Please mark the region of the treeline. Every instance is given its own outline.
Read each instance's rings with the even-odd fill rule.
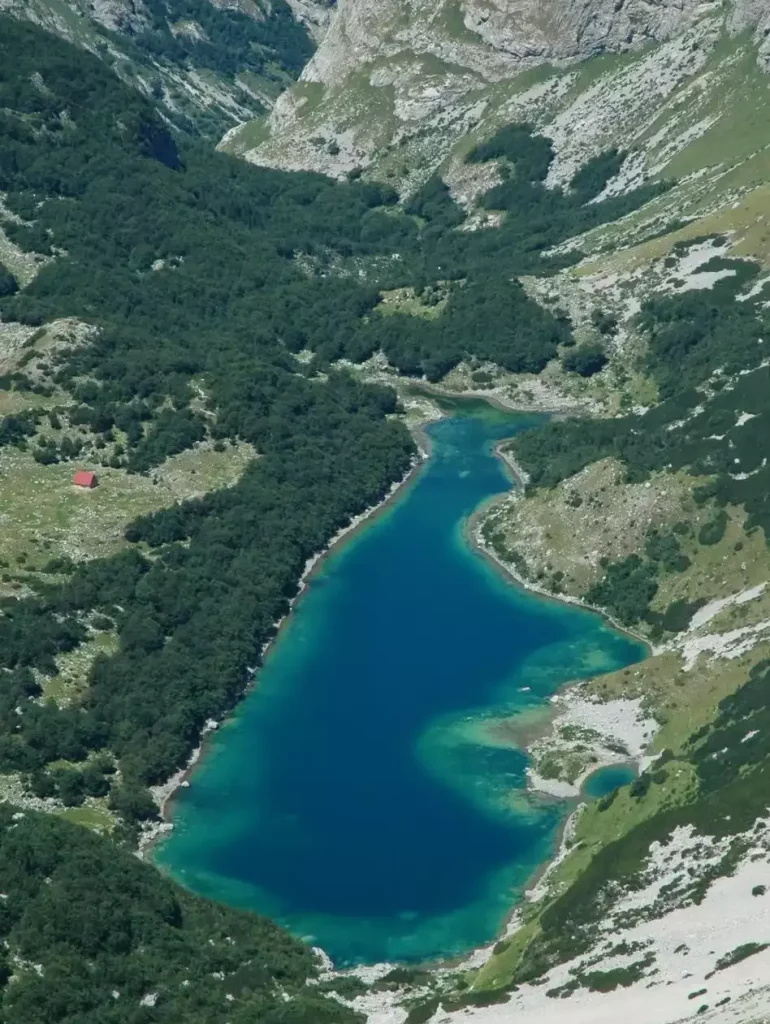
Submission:
[[[0,807],[0,888],[3,894],[0,916],[0,1017],[11,1024],[85,1024],[178,1024],[182,1021],[203,1021],[210,1024],[358,1024],[364,1019],[306,983],[318,973],[310,949],[264,918],[210,903],[179,888],[150,866],[82,828],[45,815],[4,804]]]
[[[528,297],[520,283],[500,276],[471,278],[453,289],[443,314],[435,320],[424,320],[401,314],[371,319],[367,332],[371,346],[384,352],[390,362],[406,375],[425,375],[432,381],[439,380],[463,359],[471,355],[493,362],[513,372],[539,373],[558,352],[559,344],[572,344],[571,332],[567,322],[557,318],[538,303]]]
[[[542,251],[591,228],[626,215],[669,187],[666,183],[648,183],[623,195],[595,202],[622,165],[626,155],[615,148],[599,154],[576,172],[567,189],[546,187],[545,182],[555,156],[551,140],[535,133],[533,126],[526,124],[508,125],[490,139],[476,147],[468,156],[469,162],[484,162],[497,158],[504,181],[484,195],[483,205],[490,210],[506,212],[498,231],[466,232],[471,238],[444,237],[436,256],[444,263],[460,258],[465,248],[465,261],[469,269],[477,265],[492,273],[501,266],[511,267],[514,273],[542,272],[549,267],[556,269],[564,264],[565,260],[544,260]],[[575,253],[567,262],[580,258]]]
[[[508,126],[473,149],[467,158],[471,163],[500,159],[504,182],[486,194],[482,203],[491,210],[505,212],[500,226],[480,231],[462,231],[465,215],[453,200],[446,185],[437,176],[430,179],[406,206],[406,212],[422,221],[419,233],[403,233],[402,246],[418,244],[419,251],[406,259],[409,281],[420,292],[440,280],[456,281],[441,317],[418,323],[401,314],[370,323],[364,351],[379,347],[402,373],[438,380],[463,359],[473,356],[494,362],[514,372],[540,372],[561,346],[574,344],[570,324],[527,297],[515,278],[523,273],[551,273],[580,256],[545,258],[544,251],[568,238],[634,210],[667,187],[661,184],[647,185],[621,197],[593,202],[622,165],[625,155],[613,149],[596,157],[577,172],[567,190],[546,187],[545,180],[555,156],[550,140],[537,134],[530,124]],[[598,346],[586,346],[569,355],[565,367],[587,377],[600,370],[607,358]]]

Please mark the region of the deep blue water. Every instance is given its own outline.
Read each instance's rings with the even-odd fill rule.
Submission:
[[[594,799],[603,797],[615,789],[633,782],[637,775],[636,768],[630,764],[620,764],[601,768],[591,774],[585,781],[583,785],[583,795]]]
[[[563,681],[621,667],[644,656],[641,647],[593,615],[521,592],[466,544],[463,522],[484,500],[511,487],[501,462],[492,454],[492,443],[533,422],[478,404],[429,428],[434,448],[429,463],[395,503],[326,559],[267,658],[255,689],[215,737],[188,790],[181,791],[175,810],[176,830],[156,854],[159,862],[194,891],[268,914],[324,949],[339,963],[427,959],[461,952],[493,938],[533,868],[549,855],[564,807],[528,797],[525,790],[525,758],[517,749],[489,739],[489,720],[541,706]]]

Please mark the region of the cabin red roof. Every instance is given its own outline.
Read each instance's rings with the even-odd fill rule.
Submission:
[[[97,485],[97,481],[95,473],[90,471],[78,470],[74,475],[72,483],[76,486],[87,488],[92,488]]]

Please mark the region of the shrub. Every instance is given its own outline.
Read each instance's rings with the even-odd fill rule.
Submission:
[[[584,986],[592,991],[609,992],[619,987],[628,987],[632,985],[643,977],[645,968],[653,961],[649,954],[648,956],[625,967],[616,968],[606,971],[595,971],[585,974],[581,979]]]
[[[727,513],[721,509],[713,518],[702,526],[698,534],[698,539],[701,544],[706,545],[714,545],[718,543],[724,535],[728,521]]]
[[[766,943],[751,942],[740,945],[717,960],[715,966],[715,971],[720,971],[730,967],[750,957],[767,949],[770,944]]]
[[[652,777],[647,773],[643,773],[632,783],[630,790],[630,795],[637,799],[643,798],[649,790],[652,782]]]
[[[581,376],[588,378],[601,371],[607,362],[607,358],[601,346],[597,344],[585,344],[572,349],[563,356],[562,363],[565,370],[576,373]]]
[[[149,790],[136,784],[126,783],[120,786],[112,787],[109,798],[109,807],[130,822],[152,819],[157,817],[158,809]]]
[[[18,291],[18,282],[14,276],[3,263],[0,263],[0,297],[12,295]]]
[[[617,797],[619,792],[619,788],[615,788],[604,796],[598,801],[597,807],[600,812],[604,812],[611,807]]]
[[[591,322],[600,334],[605,335],[613,335],[617,332],[618,323],[617,318],[603,310],[597,307],[592,311],[591,318]]]
[[[438,997],[432,997],[432,998],[411,1008],[405,1020],[405,1024],[426,1024],[436,1012],[440,1002]]]

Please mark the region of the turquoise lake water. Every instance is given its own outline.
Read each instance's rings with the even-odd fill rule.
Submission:
[[[561,683],[627,665],[644,657],[642,646],[604,624],[598,616],[524,593],[466,544],[464,521],[484,500],[512,486],[491,446],[534,422],[503,413],[484,403],[464,404],[463,411],[430,427],[432,457],[413,483],[384,512],[333,552],[315,576],[265,661],[256,686],[208,746],[205,759],[175,804],[176,829],[156,853],[158,863],[191,889],[212,898],[265,913],[327,951],[338,964],[434,959],[460,953],[494,938],[534,868],[549,856],[566,806],[527,795],[524,754],[499,738],[495,723],[544,706]]]
[[[594,799],[600,798],[610,793],[615,789],[633,782],[637,776],[637,769],[631,764],[620,764],[600,768],[586,779],[583,785],[583,792],[584,796]]]

